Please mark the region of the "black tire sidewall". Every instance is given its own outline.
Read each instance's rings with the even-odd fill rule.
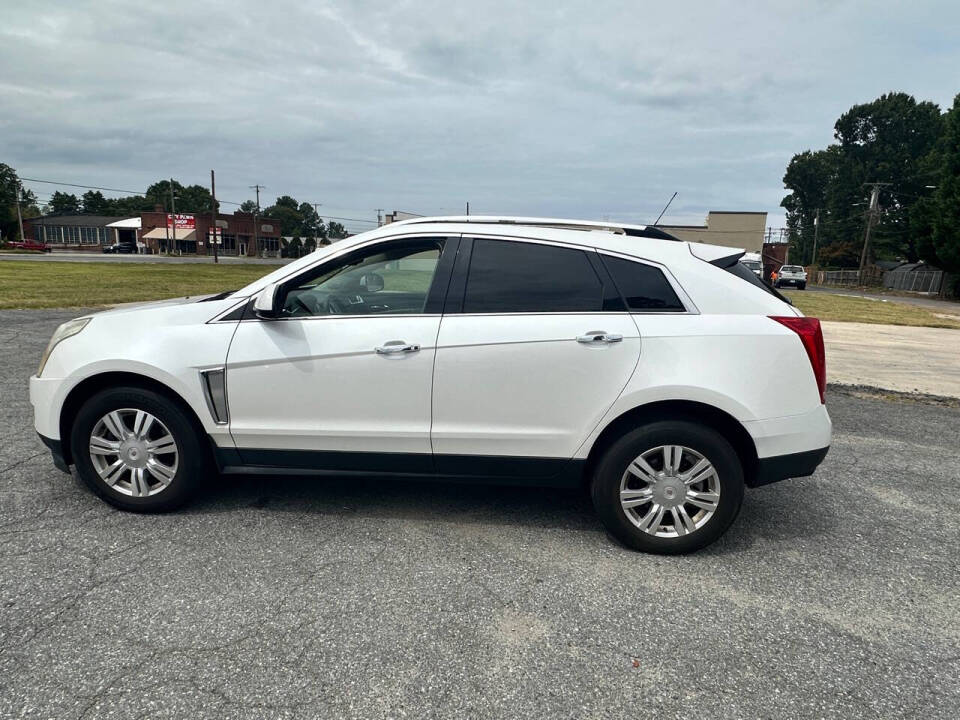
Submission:
[[[70,439],[72,456],[79,476],[97,495],[118,508],[135,512],[164,512],[180,506],[191,497],[204,473],[206,464],[197,429],[177,403],[153,391],[132,387],[120,387],[103,391],[93,396],[82,405],[74,421]],[[122,408],[132,408],[144,410],[155,416],[167,427],[176,442],[179,454],[177,471],[169,486],[163,492],[147,497],[132,497],[119,492],[105,483],[96,471],[90,458],[88,446],[90,435],[96,423],[108,412]]]
[[[607,449],[597,466],[591,486],[591,494],[595,508],[605,527],[618,540],[631,549],[662,554],[679,554],[693,552],[712,543],[724,533],[734,521],[741,507],[744,492],[743,471],[739,458],[730,443],[718,432],[706,426],[689,421],[667,420],[649,424],[624,434]],[[627,466],[641,453],[661,445],[683,445],[700,453],[715,466],[720,482],[720,501],[714,515],[707,524],[689,535],[673,538],[663,538],[649,535],[632,524],[625,514],[620,503],[620,483]]]

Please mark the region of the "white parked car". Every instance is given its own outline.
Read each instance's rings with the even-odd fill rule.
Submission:
[[[693,551],[715,540],[732,524],[746,488],[813,473],[828,451],[832,426],[824,404],[825,362],[819,320],[804,317],[739,263],[740,250],[678,241],[654,228],[571,221],[473,216],[417,219],[392,224],[325,247],[237,291],[107,311],[70,321],[57,329],[29,386],[36,428],[62,471],[74,464],[80,477],[104,500],[129,511],[162,511],[183,504],[212,472],[449,478],[455,481],[495,481],[547,486],[589,487],[598,514],[611,534],[633,549],[666,553]]]
[[[779,269],[775,283],[775,287],[779,288],[789,286],[796,287],[801,290],[805,289],[807,282],[807,274],[802,266],[794,265],[784,265]]]

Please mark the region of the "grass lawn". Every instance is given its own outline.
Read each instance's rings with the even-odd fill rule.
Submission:
[[[229,264],[120,263],[100,263],[15,261],[2,261],[0,265],[0,309],[19,308],[87,307],[215,293],[239,288],[274,270],[276,266]]]
[[[928,309],[890,301],[884,301],[819,292],[799,291],[787,291],[783,293],[806,315],[829,321],[837,321],[960,329],[960,318],[941,317]]]

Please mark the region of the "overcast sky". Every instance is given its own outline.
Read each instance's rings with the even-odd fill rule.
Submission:
[[[413,2],[178,2],[0,2],[0,158],[26,177],[139,190],[162,176],[207,185],[211,168],[217,169],[218,197],[238,202],[253,196],[249,184],[265,184],[266,206],[280,193],[323,204],[321,213],[372,219],[377,207],[433,214],[461,213],[467,200],[473,212],[544,215],[651,222],[675,189],[680,194],[666,217],[673,222],[701,222],[708,209],[768,211],[771,225],[781,225],[782,172],[793,153],[828,144],[837,115],[886,91],[902,90],[947,107],[960,89],[960,2],[940,2],[682,2],[443,1]],[[44,200],[55,187],[28,183]]]

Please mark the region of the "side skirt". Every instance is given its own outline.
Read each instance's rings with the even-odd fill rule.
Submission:
[[[484,484],[559,487],[581,487],[585,461],[580,459],[461,455],[432,455],[412,453],[379,453],[254,449],[239,450],[214,446],[214,454],[219,470],[224,474],[244,475],[338,477],[372,477]]]

